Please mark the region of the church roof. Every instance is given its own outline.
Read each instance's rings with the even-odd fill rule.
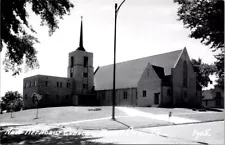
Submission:
[[[174,68],[177,61],[182,51],[183,50],[176,50],[178,51],[174,51],[166,53],[156,55],[137,59],[123,62],[119,63],[116,64],[116,89],[125,88],[130,88],[137,87],[137,84],[142,74],[148,63],[149,63],[154,66],[153,68],[155,69],[160,78],[164,75],[171,75],[171,68]],[[99,67],[98,71],[95,73],[94,77],[94,81],[95,89],[98,90],[108,90],[113,88],[113,64],[109,65],[105,66]],[[164,73],[160,68],[160,67],[164,68]]]

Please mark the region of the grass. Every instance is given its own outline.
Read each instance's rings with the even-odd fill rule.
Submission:
[[[0,123],[7,123],[26,124],[45,123],[55,123],[68,122],[81,120],[92,119],[100,118],[109,117],[111,116],[112,108],[110,107],[76,107],[70,106],[72,107],[61,107],[43,108],[39,109],[38,119],[34,119],[36,116],[36,109],[33,109],[25,110],[17,112],[13,112],[13,118],[10,117],[10,113],[0,114]],[[119,116],[126,116],[126,114],[119,110],[116,110],[116,115]],[[101,108],[101,110],[97,111],[89,111],[87,110],[91,108]]]

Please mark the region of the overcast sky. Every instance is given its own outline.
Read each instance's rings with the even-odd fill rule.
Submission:
[[[70,15],[59,21],[59,29],[50,37],[48,34],[48,28],[40,25],[40,18],[30,12],[29,16],[30,22],[37,32],[37,36],[40,42],[39,44],[34,44],[38,52],[38,58],[40,65],[39,69],[27,72],[24,72],[20,75],[15,77],[11,76],[11,73],[5,73],[1,64],[1,96],[5,95],[5,92],[10,90],[22,92],[23,88],[23,78],[30,76],[39,74],[66,77],[67,75],[68,57],[68,53],[77,49],[79,44],[80,21],[80,17],[83,16],[83,25],[84,47],[88,52],[92,52],[94,55],[94,68],[113,63],[114,33],[114,6],[115,2],[121,3],[123,0],[72,0],[75,6],[72,10]],[[117,22],[117,62],[129,60],[181,49],[186,47],[190,57],[197,59],[198,57],[202,58],[203,62],[209,63],[213,63],[215,60],[209,47],[202,45],[199,40],[192,39],[188,37],[190,32],[188,29],[184,28],[182,22],[176,20],[178,19],[176,12],[178,7],[172,0],[126,0],[119,12]],[[1,56],[1,62],[5,54],[5,50],[4,47]]]

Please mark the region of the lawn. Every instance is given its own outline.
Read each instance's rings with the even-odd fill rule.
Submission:
[[[78,107],[71,106],[69,107],[58,107],[46,108],[42,108],[38,110],[38,119],[34,119],[36,116],[36,109],[30,109],[17,112],[13,112],[13,118],[10,117],[10,113],[0,114],[0,123],[6,123],[25,124],[44,123],[56,123],[69,122],[81,120],[92,119],[102,118],[106,117],[110,117],[112,113],[112,107],[105,106],[103,107]],[[126,116],[126,114],[121,111],[116,109],[116,116]],[[101,110],[97,111],[89,111],[89,109],[93,109],[96,108],[101,108]]]

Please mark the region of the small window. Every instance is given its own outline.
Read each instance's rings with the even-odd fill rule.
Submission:
[[[37,86],[37,81],[34,81],[34,86]]]
[[[70,83],[67,83],[67,88],[70,88]]]
[[[60,82],[60,87],[62,87],[62,82]]]
[[[221,97],[221,93],[220,92],[216,92],[216,97]]]
[[[70,62],[72,68],[74,65],[74,57],[72,56],[70,60],[71,60],[71,64]]]
[[[59,82],[57,82],[57,87],[59,87]]]
[[[84,56],[84,60],[83,67],[87,67],[88,65],[88,57]]]
[[[48,81],[45,81],[45,86],[48,86]]]
[[[70,77],[73,77],[73,73],[70,73]]]
[[[27,100],[27,95],[25,95],[24,99]]]
[[[83,77],[88,77],[88,73],[83,73]]]
[[[87,84],[83,84],[83,88],[86,89],[87,89]]]
[[[216,105],[218,106],[221,105],[221,102],[218,98],[216,101]]]
[[[143,90],[143,97],[146,97],[146,90]]]
[[[127,91],[122,92],[124,93],[123,96],[124,99],[127,99]]]

